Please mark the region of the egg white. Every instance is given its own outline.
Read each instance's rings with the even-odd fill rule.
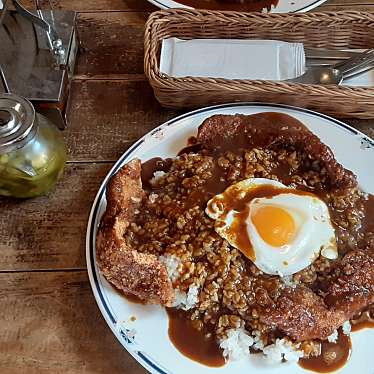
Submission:
[[[273,180],[262,178],[251,178],[237,183],[227,188],[242,192],[238,195],[244,197],[250,191],[262,185],[267,185],[290,190],[271,197],[255,198],[249,202],[249,215],[246,221],[247,232],[255,254],[254,262],[259,269],[268,274],[291,275],[309,266],[320,254],[327,258],[334,259],[338,256],[334,229],[331,223],[328,208],[325,203],[316,196],[294,194],[292,189],[287,187],[281,183]],[[251,219],[252,214],[260,207],[268,205],[284,209],[292,216],[296,227],[296,234],[290,243],[281,247],[273,247],[262,239]],[[206,213],[212,218],[216,220],[215,228],[216,232],[233,246],[240,249],[235,237],[230,234],[230,228],[238,212],[231,210],[227,213],[224,208],[224,193],[212,198],[207,204]]]
[[[277,195],[270,198],[260,198],[252,200],[250,204],[250,213],[246,223],[249,237],[253,247],[256,258],[254,262],[259,269],[268,274],[291,275],[309,266],[320,254],[331,259],[337,258],[337,249],[335,239],[335,233],[330,220],[328,208],[324,202],[313,196],[305,195],[296,195],[291,192]],[[295,223],[296,229],[295,236],[291,242],[286,245],[279,247],[273,247],[263,240],[252,221],[252,216],[258,207],[272,206],[284,209],[291,215]]]

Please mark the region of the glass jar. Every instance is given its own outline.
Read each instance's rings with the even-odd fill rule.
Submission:
[[[47,118],[35,112],[33,105],[28,100],[12,94],[0,94],[0,195],[22,198],[33,197],[47,193],[55,184],[57,180],[62,174],[66,161],[66,149],[60,132]]]

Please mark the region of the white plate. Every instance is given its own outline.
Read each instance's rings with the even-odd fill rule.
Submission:
[[[369,193],[374,193],[374,174],[371,169],[374,164],[374,142],[363,134],[343,123],[319,113],[288,106],[256,103],[222,105],[198,110],[168,121],[143,137],[122,155],[103,182],[94,201],[88,224],[86,248],[87,264],[90,282],[98,305],[107,323],[121,344],[147,369],[152,373],[194,374],[203,373],[231,374],[240,372],[255,373],[293,374],[306,372],[296,364],[284,364],[273,366],[267,366],[259,355],[252,355],[245,361],[231,363],[220,368],[210,368],[186,358],[173,346],[168,337],[168,318],[164,309],[159,306],[148,306],[131,303],[114,290],[99,273],[95,259],[95,242],[96,230],[106,205],[105,189],[108,178],[127,162],[136,157],[144,161],[154,157],[173,157],[185,145],[188,137],[196,134],[197,128],[206,118],[214,114],[251,114],[261,112],[276,111],[292,115],[301,121],[325,143],[331,147],[339,162],[349,169],[355,172],[362,188]],[[352,334],[353,351],[351,359],[340,373],[374,374],[372,361],[374,337],[374,329],[367,329]],[[135,322],[130,321],[132,316],[136,317]]]
[[[306,12],[322,4],[328,0],[279,0],[278,5],[271,10],[271,12],[278,13]],[[168,0],[147,0],[151,3],[162,9],[179,8],[191,8],[187,6],[180,3],[176,1]]]

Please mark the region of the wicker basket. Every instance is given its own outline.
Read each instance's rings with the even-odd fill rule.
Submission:
[[[336,49],[349,48],[374,48],[374,13],[366,12],[335,12],[300,14],[267,14],[189,10],[175,9],[166,11],[158,11],[152,14],[148,20],[145,31],[145,72],[153,88],[157,99],[163,106],[174,109],[199,107],[212,104],[239,101],[249,101],[283,103],[314,109],[337,117],[374,118],[374,88],[312,85],[258,80],[237,80],[189,77],[185,78],[174,78],[160,73],[159,61],[162,38],[177,37],[183,39],[210,38],[274,39],[292,42],[303,42],[307,47]]]

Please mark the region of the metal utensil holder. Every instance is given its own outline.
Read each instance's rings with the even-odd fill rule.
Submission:
[[[79,43],[75,26],[76,13],[69,11],[54,10],[48,0],[47,6],[36,0],[36,12],[31,12],[25,8],[16,0],[3,0],[3,8],[0,7],[0,62],[0,92],[9,92],[17,94],[32,101],[37,110],[48,116],[60,129],[67,127],[66,109],[68,105],[68,95],[73,72]]]

